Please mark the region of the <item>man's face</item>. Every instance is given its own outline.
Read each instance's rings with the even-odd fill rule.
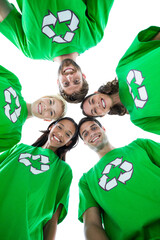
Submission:
[[[81,90],[83,83],[83,75],[80,68],[73,60],[69,59],[64,59],[66,60],[63,60],[59,68],[58,73],[58,83],[61,89],[63,89],[66,94],[69,95],[74,94],[72,93],[78,92]]]
[[[97,152],[98,152],[105,147],[108,142],[108,140],[103,127],[102,129],[96,122],[92,121],[87,121],[83,123],[80,128],[80,134],[85,144],[86,144],[93,150]]]

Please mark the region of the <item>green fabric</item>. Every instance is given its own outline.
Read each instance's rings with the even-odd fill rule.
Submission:
[[[0,120],[1,118],[0,125],[0,150],[1,152],[5,150],[6,150],[19,142],[21,138],[21,134],[22,128],[23,125],[26,120],[28,113],[26,103],[23,98],[21,94],[21,86],[19,81],[17,77],[12,73],[6,69],[4,67],[0,66]]]
[[[160,27],[151,27],[139,33],[129,48],[120,61],[118,65],[116,70],[119,83],[119,92],[121,101],[126,108],[129,112],[131,121],[136,125],[141,128],[145,130],[153,133],[160,134],[160,106],[159,91],[160,87],[159,82],[159,78],[160,70],[159,65],[160,45],[160,41],[151,41],[152,38],[160,31]]]
[[[115,0],[71,0],[73,1],[67,0],[64,1],[58,0],[51,1],[47,0],[46,1],[40,0],[35,1],[29,0],[16,0],[22,12],[22,15],[14,8],[4,21],[0,25],[0,32],[3,34],[14,44],[28,57],[35,59],[44,59],[53,61],[56,56],[77,52],[80,54],[86,50],[96,45],[102,39],[107,22],[110,10],[114,1]]]
[[[130,240],[128,239],[141,240],[145,239],[148,240],[156,240],[160,239],[160,167],[160,144],[146,139],[138,139],[126,146],[121,148],[115,149],[106,154],[98,163],[85,174],[81,177],[79,184],[80,191],[79,214],[79,220],[83,222],[83,214],[89,207],[98,207],[102,209],[102,219],[106,233],[110,240]]]
[[[0,155],[0,180],[1,184],[0,191],[0,202],[1,206],[0,211],[0,238],[4,240],[16,239],[17,240],[39,240],[43,239],[43,226],[50,220],[60,204],[64,205],[63,206],[59,219],[59,223],[63,221],[67,213],[68,209],[69,190],[72,178],[72,172],[70,167],[64,162],[53,152],[49,149],[45,149],[38,147],[36,147],[20,144],[12,148],[12,149],[5,152]]]

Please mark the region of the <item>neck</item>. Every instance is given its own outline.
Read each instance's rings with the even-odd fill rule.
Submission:
[[[27,103],[27,108],[28,114],[27,118],[29,118],[33,116],[32,113],[31,108],[31,104]]]
[[[98,152],[97,153],[100,158],[101,158],[109,152],[113,150],[114,149],[116,149],[109,143],[107,143],[104,147],[103,149],[102,149]]]
[[[41,147],[45,149],[49,149],[52,150],[55,154],[57,150],[57,148],[50,145],[48,141]]]
[[[53,59],[54,61],[60,63],[65,59],[71,59],[75,61],[76,63],[76,59],[79,54],[77,52],[73,52],[75,53],[66,54],[56,57]]]
[[[112,100],[112,106],[114,106],[116,104],[120,104],[121,103],[119,95],[119,93],[114,93],[116,94],[108,95],[109,96],[110,96]]]

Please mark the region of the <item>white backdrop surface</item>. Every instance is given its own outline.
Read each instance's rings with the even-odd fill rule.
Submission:
[[[160,4],[159,0],[129,0],[116,0],[110,13],[108,24],[102,41],[95,47],[85,52],[77,58],[77,62],[81,67],[86,76],[90,86],[89,93],[97,90],[100,85],[115,78],[116,75],[115,70],[119,60],[132,42],[138,32],[152,25],[160,26],[160,18],[159,14]],[[22,85],[22,94],[26,102],[32,102],[42,96],[58,93],[57,80],[57,74],[58,64],[52,62],[41,60],[32,60],[26,57],[10,42],[0,33],[0,64],[17,75]],[[78,212],[78,182],[83,173],[90,169],[98,160],[98,155],[85,146],[80,139],[78,146],[67,154],[67,163],[71,166],[73,173],[73,179],[70,194],[69,212],[66,218],[62,223],[58,225],[57,235],[56,240],[68,239],[73,240],[84,240],[83,225],[77,220]],[[106,128],[106,132],[110,141],[113,146],[118,147],[124,146],[137,138],[149,138],[159,142],[160,137],[154,134],[148,133],[134,126],[130,121],[129,116],[107,116],[99,119],[102,124]],[[39,130],[45,130],[49,123],[35,118],[31,118],[24,123],[21,142],[28,144],[32,144],[40,135]],[[77,123],[83,116],[79,107],[80,104],[68,104],[68,110],[66,115],[74,118]],[[16,5],[16,1],[10,1]]]

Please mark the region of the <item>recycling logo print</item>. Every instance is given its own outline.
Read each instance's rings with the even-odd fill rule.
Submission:
[[[32,155],[28,153],[24,153],[20,154],[18,161],[21,163],[22,163],[26,166],[30,166],[30,172],[36,175],[47,171],[51,168],[50,167],[48,164],[50,162],[48,157],[43,155]],[[32,162],[31,164],[30,160],[36,161],[37,159],[40,163],[40,170],[32,166]]]
[[[14,123],[17,121],[19,116],[20,116],[21,110],[21,106],[19,102],[19,99],[16,92],[15,91],[12,87],[10,87],[4,90],[4,92],[5,102],[8,103],[4,106],[5,114],[6,115],[8,119]],[[10,104],[11,106],[12,101],[11,97],[12,95],[15,100],[15,103],[17,107],[18,108],[15,108],[14,112],[10,113],[11,109]]]
[[[132,97],[137,108],[143,108],[147,102],[148,100],[148,95],[146,89],[144,85],[142,87],[142,84],[144,80],[144,79],[141,72],[137,70],[132,70],[128,73],[127,78],[127,82],[129,89],[129,91]],[[134,83],[138,85],[137,91],[138,90],[139,97],[138,99],[136,95],[135,97],[132,91],[132,89],[130,85],[133,79],[135,79],[135,82]]]
[[[70,10],[66,10],[58,12],[57,13],[57,19],[56,17],[52,12],[48,10],[48,15],[44,16],[42,26],[42,33],[44,33],[48,38],[52,38],[52,42],[61,43],[68,43],[72,41],[75,34],[74,31],[78,29],[79,21],[78,17],[71,11]],[[62,24],[60,23],[64,23],[67,22],[66,25],[68,27],[68,31],[66,31],[63,35],[58,35],[52,30],[51,26],[55,27],[57,23]],[[68,22],[68,21],[70,21],[69,25]]]
[[[99,180],[99,185],[103,190],[108,191],[112,189],[118,185],[118,182],[120,182],[124,184],[126,184],[126,180],[127,182],[130,178],[131,179],[133,171],[133,167],[132,163],[131,163],[127,161],[122,161],[123,156],[122,158],[117,158],[105,166],[105,167],[102,173],[102,177]],[[108,176],[107,175],[110,171],[113,166],[113,168],[117,167],[126,172],[121,172],[117,180],[115,177],[110,180]]]

